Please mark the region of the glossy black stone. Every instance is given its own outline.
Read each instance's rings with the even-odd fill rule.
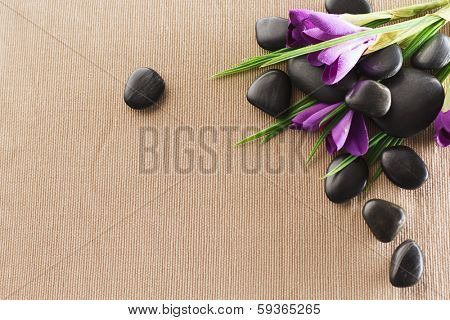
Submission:
[[[278,17],[265,17],[257,20],[256,25],[256,37],[258,45],[262,48],[271,51],[275,51],[286,47],[286,36],[288,29],[289,21],[286,19]]]
[[[368,55],[360,61],[358,67],[360,72],[365,76],[374,80],[382,80],[390,78],[397,74],[400,70],[403,64],[403,57],[401,48],[396,44],[395,44],[381,50]]]
[[[420,247],[412,240],[405,240],[394,252],[391,260],[390,271],[390,281],[393,286],[401,288],[413,286],[421,279],[424,268],[424,261],[423,254]]]
[[[362,192],[366,185],[369,173],[368,166],[363,158],[359,158],[341,171],[325,180],[325,192],[329,200],[335,203],[342,203],[348,201]],[[344,160],[349,154],[344,154],[334,159],[328,169],[328,173],[332,170]]]
[[[382,82],[391,92],[391,97],[392,101],[390,110],[384,117],[372,119],[380,129],[392,136],[404,138],[414,135],[428,127],[436,118],[443,106],[445,95],[444,90],[441,83],[433,76],[420,70],[412,68],[404,68],[393,77]]]
[[[450,37],[439,33],[431,39],[420,49],[412,56],[411,60],[411,64],[415,67],[421,69],[430,70],[434,70],[439,69],[447,65],[450,61]]]
[[[323,69],[319,67],[315,67],[309,64],[306,57],[300,57],[289,60],[288,65],[288,72],[294,85],[305,94],[310,95],[321,102],[332,103],[342,102],[345,98],[345,96],[349,90],[353,87],[357,80],[357,74],[352,70],[346,77],[336,84],[331,86],[325,86],[322,80]]]
[[[406,217],[403,209],[397,205],[390,202],[378,199],[373,199],[366,203],[363,209],[363,217],[371,231],[378,240],[384,243],[387,243],[392,241],[404,226],[406,221]]]
[[[369,13],[373,11],[369,3],[365,0],[326,0],[325,2],[326,12],[334,14],[343,14],[347,13],[352,14],[360,14]]]
[[[345,101],[350,108],[356,111],[359,111],[367,116],[377,118],[386,115],[391,106],[391,94],[389,89],[384,85],[373,80],[362,80],[357,82],[351,91],[346,95]]]
[[[288,75],[284,72],[280,70],[269,70],[254,81],[250,87],[247,94],[247,99],[250,103],[273,117],[280,117],[289,109],[292,90],[292,86]]]
[[[143,109],[152,106],[159,100],[165,89],[165,82],[156,71],[148,68],[139,68],[132,73],[127,82],[124,93],[124,102],[130,107],[134,109]]]
[[[409,147],[403,146],[398,146],[394,147],[391,147],[384,150],[381,156],[381,165],[384,173],[394,184],[402,188],[411,190],[419,188],[427,180],[429,175],[427,166],[417,153]]]

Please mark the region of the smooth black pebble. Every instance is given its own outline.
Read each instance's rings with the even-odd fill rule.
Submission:
[[[346,77],[336,84],[331,86],[324,85],[322,80],[323,70],[321,67],[316,67],[309,64],[306,57],[299,57],[289,60],[288,65],[288,72],[293,84],[304,93],[322,102],[329,103],[333,103],[342,102],[345,98],[345,96],[349,90],[353,88],[354,85],[357,81],[357,74],[352,70]]]
[[[346,14],[344,13],[353,14],[363,14],[372,12],[372,9],[369,3],[365,0],[326,0],[325,2],[326,12],[333,14]]]
[[[134,109],[143,109],[152,106],[159,100],[165,89],[165,82],[156,71],[148,68],[139,68],[132,73],[127,82],[124,93],[124,102],[130,107]]]
[[[335,203],[342,203],[348,201],[362,192],[367,183],[369,172],[367,164],[363,158],[359,158],[353,162],[341,171],[325,180],[325,192],[329,200]],[[344,154],[334,159],[330,165],[327,172],[331,171],[343,161],[349,154]]]
[[[423,254],[420,247],[412,240],[405,240],[394,252],[391,260],[390,271],[390,281],[393,286],[401,288],[413,286],[421,279],[424,268],[424,261]]]
[[[289,21],[286,19],[278,17],[265,17],[257,20],[256,25],[256,37],[258,45],[262,48],[271,51],[275,51],[286,47],[286,36],[288,29]]]
[[[393,77],[384,81],[383,84],[390,89],[392,102],[389,112],[383,117],[373,119],[379,128],[391,136],[403,138],[414,135],[425,129],[435,120],[443,106],[445,95],[442,85],[435,77],[423,71],[412,68],[404,68]]]
[[[402,188],[411,190],[419,188],[428,179],[429,174],[427,166],[417,153],[407,146],[396,146],[394,147],[386,148],[381,155],[381,164],[383,171],[388,178],[390,180],[396,185]]]
[[[292,91],[292,85],[289,76],[284,72],[280,70],[269,70],[254,81],[250,87],[247,94],[247,99],[250,103],[273,117],[280,117],[289,109]]]
[[[431,39],[420,49],[412,56],[411,60],[411,64],[415,67],[421,69],[430,70],[434,70],[442,68],[447,65],[450,61],[450,38],[446,35],[439,33]]]
[[[363,217],[371,231],[378,240],[384,243],[387,243],[392,241],[404,226],[406,221],[406,216],[402,208],[390,202],[378,199],[373,199],[366,203],[363,209]]]
[[[389,89],[384,85],[373,80],[360,80],[347,95],[345,101],[350,108],[360,112],[367,116],[377,118],[386,115],[391,106],[391,94]]]
[[[368,55],[359,62],[358,68],[361,73],[365,76],[374,80],[384,80],[392,77],[397,74],[400,70],[403,64],[403,57],[401,48],[396,44],[395,44],[381,50]]]

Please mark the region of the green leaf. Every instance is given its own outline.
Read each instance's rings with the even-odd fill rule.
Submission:
[[[447,0],[437,0],[439,1],[428,2],[428,3],[412,5],[399,8],[366,14],[350,15],[352,14],[345,14],[341,16],[344,20],[359,26],[364,25],[370,24],[372,22],[379,21],[380,19],[384,19],[389,21],[398,19],[402,19],[412,17],[417,15],[423,12],[442,7],[448,4],[450,2]]]

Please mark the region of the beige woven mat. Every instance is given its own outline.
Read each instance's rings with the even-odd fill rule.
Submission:
[[[306,169],[303,161],[316,136],[293,132],[286,133],[265,146],[253,145],[238,149],[231,146],[249,127],[264,128],[272,120],[248,104],[245,97],[246,90],[259,71],[212,82],[208,76],[243,58],[261,52],[254,40],[254,22],[259,16],[286,15],[288,8],[299,7],[322,10],[322,1],[188,0],[80,0],[0,0],[0,162],[0,293],[2,298],[21,299],[401,299],[450,298],[449,176],[450,152],[434,147],[431,129],[406,142],[423,156],[431,171],[430,181],[420,190],[411,192],[397,189],[383,177],[368,192],[345,205],[333,205],[325,199],[321,177],[330,159],[322,149],[314,163]],[[148,112],[135,112],[125,106],[122,99],[124,84],[130,72],[140,66],[154,67],[166,78],[167,90],[159,108]],[[361,208],[366,200],[378,197],[398,203],[408,211],[407,227],[392,244],[380,244],[372,237],[361,216]],[[397,245],[407,238],[415,239],[422,247],[427,260],[424,279],[416,287],[401,290],[393,288],[387,280],[390,256]],[[388,8],[417,1],[372,1],[376,9]],[[149,167],[154,159],[159,166],[152,173]]]

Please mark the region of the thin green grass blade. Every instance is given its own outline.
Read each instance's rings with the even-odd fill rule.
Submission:
[[[368,162],[369,166],[373,165],[377,160],[385,149],[389,147],[393,142],[395,138],[391,137],[386,137],[382,144],[381,142],[380,148],[374,153],[374,154],[372,158],[368,159]]]
[[[447,79],[450,74],[450,63],[448,64],[437,72],[435,75],[438,80],[442,83]]]
[[[446,20],[441,20],[434,23],[420,32],[414,39],[407,47],[407,48],[403,50],[403,55],[404,59],[408,59],[420,48],[430,39],[436,34],[437,34],[442,27],[446,24]]]
[[[352,163],[358,158],[357,156],[349,155],[341,162],[340,162],[338,166],[336,166],[333,170],[328,173],[323,177],[320,179],[325,179],[334,175],[338,173],[344,169]]]
[[[299,113],[307,109],[313,105],[317,103],[317,101],[310,97],[305,97],[292,106],[289,111],[288,115],[278,120],[270,126],[236,143],[235,146],[239,146],[262,138],[267,142],[268,141],[280,133],[290,125],[292,119]],[[268,139],[263,138],[266,136],[270,137]]]
[[[365,188],[366,191],[381,175],[382,171],[382,167],[380,165],[374,174]],[[394,138],[393,142],[387,147],[402,145],[401,144],[403,143],[404,139],[402,138]]]
[[[345,159],[336,167],[322,178],[323,179],[330,177],[338,173],[344,169],[354,161],[358,158],[358,157],[350,155]],[[370,139],[369,144],[369,150],[378,144],[381,140],[385,138],[386,134],[382,132],[380,132]]]

